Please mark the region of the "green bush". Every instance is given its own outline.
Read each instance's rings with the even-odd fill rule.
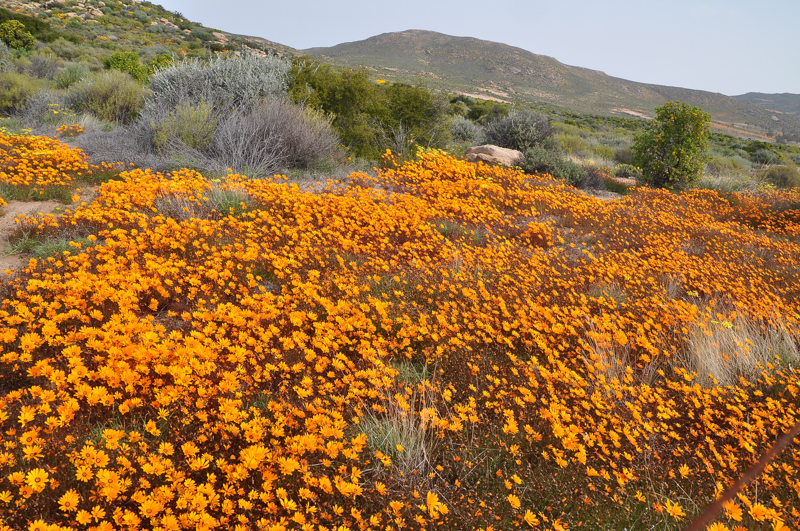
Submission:
[[[575,155],[581,154],[587,152],[590,148],[589,142],[580,136],[563,132],[555,134],[556,139],[561,148],[565,153]]]
[[[334,117],[333,125],[342,142],[355,156],[375,159],[380,155],[377,145],[377,132],[369,118],[379,115],[382,104],[379,100],[379,88],[371,82],[366,71],[343,70],[338,71],[329,66],[315,62],[308,58],[293,59],[289,79],[289,96],[295,102]]]
[[[139,55],[135,52],[117,52],[109,57],[105,58],[103,62],[106,69],[111,70],[117,70],[129,74],[138,81],[142,82],[146,82],[148,78],[148,68],[141,64]]]
[[[451,137],[448,117],[450,106],[447,100],[440,95],[421,87],[398,83],[387,86],[373,83],[365,70],[337,70],[329,66],[317,63],[307,58],[294,60],[290,74],[289,95],[294,101],[333,117],[332,124],[342,142],[356,156],[376,160],[387,148],[402,156],[413,151],[418,147],[444,148]]]
[[[792,161],[786,161],[784,165],[777,165],[771,166],[758,174],[759,178],[768,182],[777,187],[784,188],[789,188],[800,187],[800,170],[796,164]]]
[[[377,87],[384,103],[383,108],[376,109],[372,124],[377,129],[378,146],[381,151],[388,149],[402,156],[415,151],[417,147],[432,148],[444,148],[451,139],[447,113],[448,105],[447,100],[423,87],[397,83],[385,87]]]
[[[205,42],[214,40],[214,38],[209,32],[204,29],[200,28],[195,28],[190,31],[189,38],[195,38]]]
[[[587,179],[588,175],[584,168],[570,160],[562,158],[557,154],[540,147],[534,147],[526,150],[523,168],[527,173],[546,173],[573,186],[581,187]]]
[[[450,101],[451,113],[464,116],[470,120],[479,124],[484,125],[494,120],[506,117],[509,113],[510,108],[506,103],[498,103],[488,100],[482,100],[463,95],[456,95]]]
[[[780,160],[779,156],[770,149],[760,149],[751,154],[751,160],[757,163],[767,165],[771,165],[778,164]]]
[[[595,144],[591,149],[592,153],[597,157],[608,160],[613,160],[616,154],[616,150],[612,147],[602,144]]]
[[[156,70],[166,68],[175,62],[172,54],[166,53],[160,53],[151,59],[148,64],[148,74],[150,75],[154,74]]]
[[[89,75],[89,70],[87,66],[82,64],[67,64],[55,78],[56,87],[60,89],[67,89],[76,83],[80,81]]]
[[[507,117],[494,120],[487,125],[486,132],[486,142],[495,145],[506,148],[518,150],[523,152],[528,149],[539,146],[546,146],[551,139],[554,131],[546,116],[527,110],[511,112]]]
[[[656,108],[656,118],[649,123],[645,132],[636,136],[634,142],[632,163],[642,169],[644,182],[660,188],[682,188],[691,182],[697,180],[702,174],[707,157],[706,153],[708,146],[710,115],[697,107],[675,101]]]
[[[31,51],[35,48],[35,39],[31,33],[27,31],[22,23],[16,20],[9,20],[0,24],[0,40],[13,49],[19,49]]]
[[[146,88],[139,83],[127,73],[112,70],[85,78],[71,87],[67,100],[70,107],[77,111],[88,113],[108,122],[127,123],[131,122],[142,109],[148,92]]]
[[[739,157],[725,157],[723,158],[713,158],[706,163],[706,171],[712,175],[718,177],[724,175],[739,174],[748,173],[750,170],[750,166],[747,161]]]
[[[213,109],[211,105],[203,101],[195,107],[188,103],[182,103],[160,124],[153,124],[154,130],[153,142],[160,153],[166,152],[170,146],[170,142],[177,138],[184,144],[190,148],[199,150],[207,147],[213,139],[217,121],[213,114]]]
[[[45,82],[27,75],[14,72],[5,72],[0,74],[0,111],[7,112],[22,110],[27,104],[29,98],[43,87]]]

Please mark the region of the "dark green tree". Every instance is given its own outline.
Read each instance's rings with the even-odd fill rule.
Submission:
[[[649,123],[644,133],[634,138],[632,164],[642,169],[642,180],[654,187],[680,189],[701,176],[707,157],[710,114],[697,107],[674,100],[656,108],[656,118]]]

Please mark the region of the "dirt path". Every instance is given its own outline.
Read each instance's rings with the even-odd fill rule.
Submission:
[[[7,206],[1,208],[0,215],[0,282],[6,270],[18,270],[25,266],[28,260],[26,256],[20,254],[12,255],[7,254],[11,249],[9,239],[16,229],[15,217],[19,215],[28,215],[56,213],[56,209],[63,210],[67,208],[74,208],[84,202],[90,203],[96,196],[99,186],[84,188],[85,189],[75,192],[80,198],[70,206],[54,200],[40,201],[9,201]]]
[[[16,229],[15,217],[19,215],[33,215],[39,213],[50,213],[55,212],[55,208],[64,206],[60,202],[53,200],[46,201],[9,201],[8,205],[2,208],[2,216],[0,216],[0,274],[8,269],[15,270],[20,269],[25,264],[21,255],[7,255],[11,248],[9,238]]]

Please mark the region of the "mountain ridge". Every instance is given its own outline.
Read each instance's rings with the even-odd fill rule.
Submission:
[[[599,70],[565,64],[552,57],[538,54],[506,44],[470,37],[451,36],[436,32],[415,29],[381,34],[361,40],[344,43],[329,47],[315,47],[300,51],[344,67],[364,67],[387,78],[403,82],[422,81],[434,88],[463,93],[485,92],[496,99],[553,106],[600,114],[648,117],[653,115],[655,107],[668,100],[679,100],[701,107],[713,115],[713,125],[730,132],[759,137],[772,137],[778,132],[800,133],[800,117],[789,114],[778,116],[762,105],[743,99],[707,91],[643,83],[610,76]]]

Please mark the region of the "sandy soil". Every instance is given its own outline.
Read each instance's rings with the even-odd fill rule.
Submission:
[[[59,201],[50,200],[48,201],[10,201],[7,206],[2,208],[2,216],[0,216],[0,278],[2,278],[2,272],[8,269],[15,270],[20,269],[24,264],[23,258],[19,255],[9,255],[5,254],[10,250],[9,238],[16,228],[15,217],[19,215],[31,215],[39,213],[50,213],[54,212],[56,207],[64,207]]]
[[[28,215],[56,213],[56,208],[62,210],[68,208],[74,208],[84,202],[90,203],[96,195],[98,187],[93,187],[74,192],[79,196],[79,200],[71,205],[66,205],[54,200],[42,201],[9,201],[7,206],[1,208],[0,215],[0,282],[6,270],[19,270],[27,264],[28,258],[23,255],[8,255],[10,248],[9,237],[13,234],[17,227],[14,219],[19,215]]]

